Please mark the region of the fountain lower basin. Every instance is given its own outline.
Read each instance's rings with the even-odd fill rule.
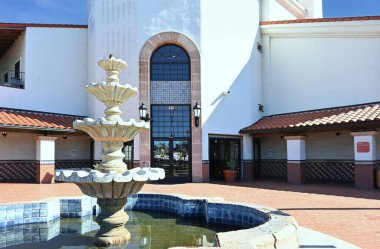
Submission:
[[[126,205],[128,196],[135,194],[141,190],[145,182],[152,180],[157,180],[162,179],[166,176],[164,170],[159,168],[135,168],[121,173],[113,171],[106,173],[97,170],[87,169],[66,169],[56,170],[56,180],[58,181],[75,183],[81,190],[86,195],[96,198],[101,211],[96,218],[96,222],[101,226],[99,230],[94,237],[94,244],[98,246],[122,245],[128,243],[131,237],[130,232],[124,227],[129,219],[128,215],[124,211],[123,207]]]
[[[227,202],[220,198],[191,197],[182,195],[140,193],[127,197],[128,201],[123,209],[127,210],[156,211],[173,213],[181,217],[187,218],[200,217],[210,224],[233,226],[239,228],[233,231],[217,233],[216,235],[218,244],[221,248],[266,248],[289,249],[298,248],[299,242],[296,234],[298,227],[297,223],[293,217],[281,211],[268,207],[243,203],[239,203]],[[35,222],[47,222],[51,220],[55,220],[59,217],[72,217],[70,218],[92,215],[94,208],[98,209],[95,198],[89,197],[82,197],[78,198],[73,198],[51,199],[36,203],[6,204],[0,205],[0,215],[2,210],[5,210],[5,216],[15,218],[9,221],[8,227],[19,224]],[[0,228],[7,228],[7,223],[0,223]],[[40,217],[29,218],[33,213],[37,213]],[[17,219],[18,215],[14,215],[15,211],[22,217],[26,218]],[[13,213],[12,216],[7,213]]]

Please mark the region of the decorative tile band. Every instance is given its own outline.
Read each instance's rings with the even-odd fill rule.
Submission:
[[[191,85],[190,81],[151,81],[151,104],[191,104]]]

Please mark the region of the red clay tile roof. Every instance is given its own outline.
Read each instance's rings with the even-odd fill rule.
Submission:
[[[15,28],[20,29],[24,29],[28,27],[37,27],[56,28],[88,28],[88,26],[86,25],[67,24],[46,24],[28,23],[1,23],[0,21],[0,28],[6,28],[10,29]]]
[[[261,25],[265,25],[282,24],[286,24],[303,23],[307,23],[326,22],[337,22],[356,21],[361,21],[376,20],[380,20],[380,16],[364,16],[360,17],[350,17],[330,18],[325,18],[305,19],[290,20],[270,21],[266,21],[260,22]]]
[[[268,116],[262,118],[252,125],[241,130],[240,133],[258,133],[282,131],[290,130],[291,131],[304,130],[308,128],[317,128],[340,127],[348,124],[351,125],[363,125],[375,122],[378,122],[378,127],[380,127],[380,102],[374,103],[358,105],[315,110],[293,113]]]
[[[79,119],[83,119],[83,116],[77,116],[61,114],[48,113],[32,111],[12,109],[0,108],[0,127],[7,128],[27,129],[46,130],[69,131],[75,131],[72,125],[74,120]]]

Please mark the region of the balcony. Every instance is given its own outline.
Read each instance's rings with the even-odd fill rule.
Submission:
[[[0,86],[4,86],[8,87],[24,89],[24,81],[25,73],[23,72],[11,70],[7,70],[9,71],[5,71],[1,76],[0,81]]]

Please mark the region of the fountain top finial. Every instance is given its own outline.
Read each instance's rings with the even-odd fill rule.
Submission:
[[[98,61],[98,65],[103,68],[106,72],[107,76],[106,81],[108,83],[115,82],[119,82],[119,80],[118,76],[120,72],[121,71],[127,67],[127,63],[123,60],[118,58],[115,58],[111,52],[108,57],[102,58]]]

